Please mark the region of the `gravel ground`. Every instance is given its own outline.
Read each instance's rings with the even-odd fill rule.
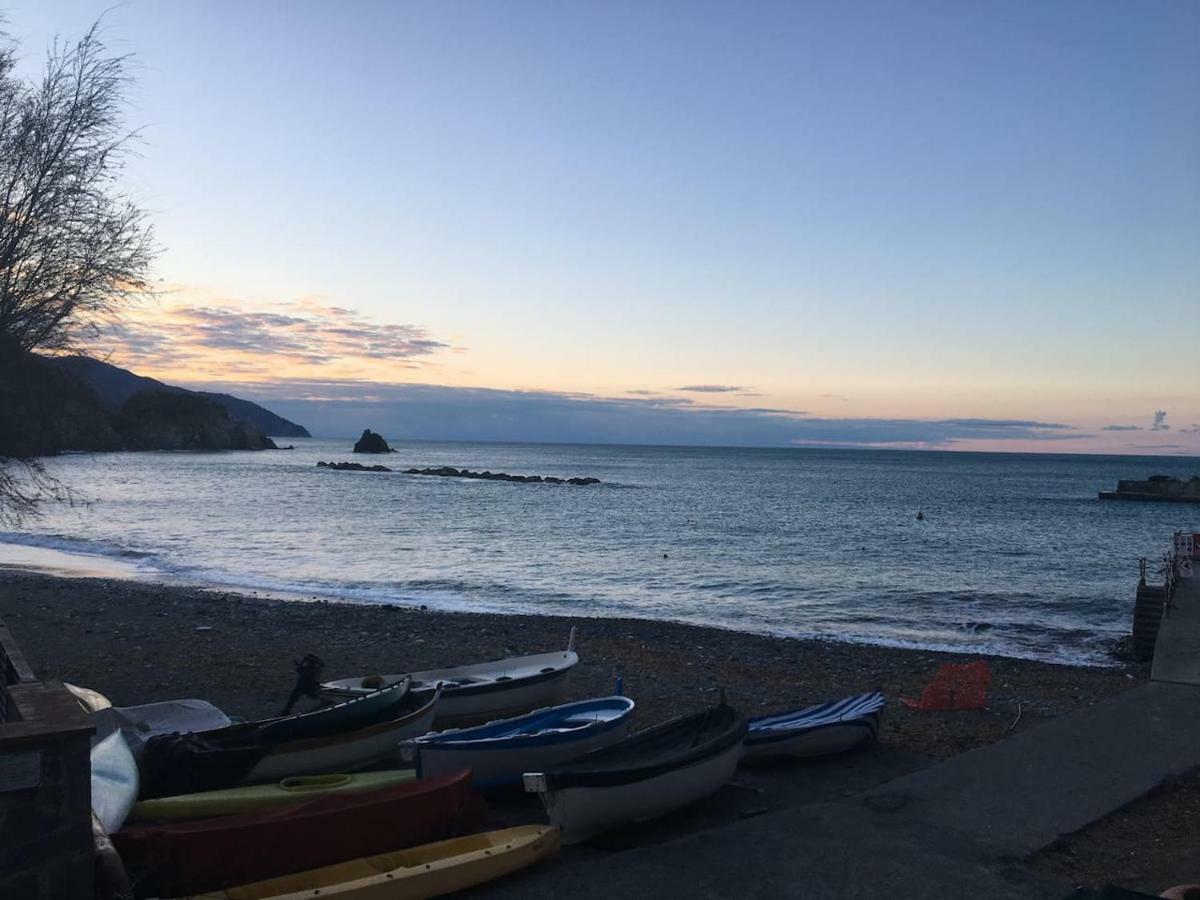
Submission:
[[[889,703],[881,738],[882,745],[936,760],[1000,739],[1012,728],[1027,729],[1050,717],[1093,703],[1135,684],[1145,673],[1134,667],[1095,668],[1062,666],[997,657],[987,658],[993,680],[986,710],[942,713],[915,712],[900,705],[900,696],[917,696],[941,663],[971,658],[935,652],[762,636],[682,624],[631,619],[550,617],[434,612],[404,607],[292,601],[130,581],[59,577],[0,570],[0,613],[39,676],[70,681],[99,690],[120,706],[181,697],[201,697],[237,716],[259,718],[277,713],[295,680],[291,661],[310,651],[325,659],[325,678],[380,672],[410,671],[564,648],[571,628],[577,626],[581,661],[571,681],[573,698],[612,693],[615,673],[623,673],[625,692],[638,701],[636,728],[715,702],[723,686],[731,703],[751,715],[881,688]]]
[[[1033,867],[1076,885],[1098,887],[1109,884],[1154,895],[1175,885],[1200,883],[1200,772],[1192,772],[1188,776],[1160,786],[1157,790],[1078,833],[1061,840],[1033,858]]]

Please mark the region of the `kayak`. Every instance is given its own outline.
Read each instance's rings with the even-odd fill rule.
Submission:
[[[457,838],[308,871],[216,892],[196,896],[192,900],[303,900],[332,897],[341,900],[417,900],[455,892],[493,880],[533,864],[552,855],[558,850],[560,842],[558,828],[527,825]]]
[[[168,820],[230,815],[289,807],[320,796],[342,793],[357,793],[385,788],[415,780],[415,771],[408,769],[335,774],[290,777],[273,784],[254,785],[164,797],[137,802],[129,816],[129,821]]]
[[[90,752],[91,803],[94,815],[107,833],[120,829],[138,798],[139,778],[136,762],[120,730],[115,730],[94,743]]]
[[[400,674],[359,676],[327,682],[322,685],[322,697],[331,702],[341,701],[397,682],[406,677],[411,678],[411,694],[427,698],[441,685],[442,692],[435,723],[438,728],[458,727],[521,714],[563,702],[571,672],[580,659],[574,649],[575,632],[572,628],[566,650],[494,661],[412,673],[408,676]]]
[[[470,773],[465,770],[447,778],[423,780],[363,793],[327,795],[284,809],[125,829],[112,835],[112,840],[141,896],[177,897],[212,891],[399,850],[472,832],[486,808],[470,786]]]

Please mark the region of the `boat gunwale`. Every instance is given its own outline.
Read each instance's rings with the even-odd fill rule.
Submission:
[[[615,696],[579,701],[538,709],[522,715],[499,719],[478,725],[435,732],[406,741],[402,745],[415,747],[420,754],[426,751],[480,752],[540,747],[545,745],[564,744],[600,735],[626,724],[637,704],[631,698]],[[519,732],[475,739],[457,739],[451,735],[463,734],[510,722],[546,716],[550,712],[588,705],[595,705],[618,699],[625,702],[616,716],[583,724],[568,731]]]
[[[537,775],[545,785],[547,793],[572,788],[600,788],[634,784],[697,765],[719,756],[733,747],[743,743],[748,725],[746,717],[727,705],[722,705],[686,716],[677,717],[630,736],[623,741],[593,751],[563,766],[541,772],[525,773],[526,778]],[[723,729],[702,744],[682,749],[653,762],[608,769],[587,769],[587,763],[605,754],[612,754],[627,747],[629,742],[642,741],[670,731],[690,729],[695,721],[720,714],[730,719]]]
[[[442,693],[438,689],[429,700],[418,708],[406,712],[399,717],[359,729],[326,735],[321,735],[275,745],[264,755],[263,759],[274,758],[297,752],[303,752],[342,745],[377,736],[391,730],[398,730],[408,726],[428,713],[438,702]]]

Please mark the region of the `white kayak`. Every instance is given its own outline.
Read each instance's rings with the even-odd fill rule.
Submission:
[[[574,649],[575,631],[572,627],[567,649],[563,651],[511,658],[490,662],[403,674],[361,676],[331,681],[322,685],[322,697],[332,702],[341,701],[411,677],[411,693],[430,697],[439,685],[443,687],[435,724],[442,728],[473,724],[522,714],[536,709],[561,703],[565,696],[571,671],[580,660]]]
[[[139,785],[137,765],[121,731],[115,730],[96,743],[91,749],[91,795],[93,812],[106,831],[111,833],[120,829],[137,799]]]
[[[405,763],[414,765],[420,778],[440,777],[465,768],[471,770],[474,785],[479,788],[520,782],[525,771],[552,768],[624,739],[627,735],[635,701],[621,695],[575,702],[536,711],[523,716],[491,722],[480,726],[435,732],[401,743],[401,758]]]
[[[93,690],[72,685],[65,685],[85,709],[89,711],[96,731],[91,740],[90,763],[91,803],[94,816],[107,834],[120,829],[137,799],[139,788],[139,774],[137,764],[121,731],[110,716],[103,716],[111,711],[111,704],[105,696]]]

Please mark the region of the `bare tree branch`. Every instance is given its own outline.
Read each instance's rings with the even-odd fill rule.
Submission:
[[[48,53],[42,78],[28,83],[15,76],[15,44],[4,34],[0,19],[0,354],[80,352],[81,342],[151,291],[149,275],[156,249],[145,213],[120,189],[119,180],[134,133],[125,129],[122,119],[130,58],[108,55],[96,23],[73,45],[56,41]],[[17,435],[0,435],[0,523],[11,523],[36,514],[39,501],[70,501],[70,492],[15,444]]]

